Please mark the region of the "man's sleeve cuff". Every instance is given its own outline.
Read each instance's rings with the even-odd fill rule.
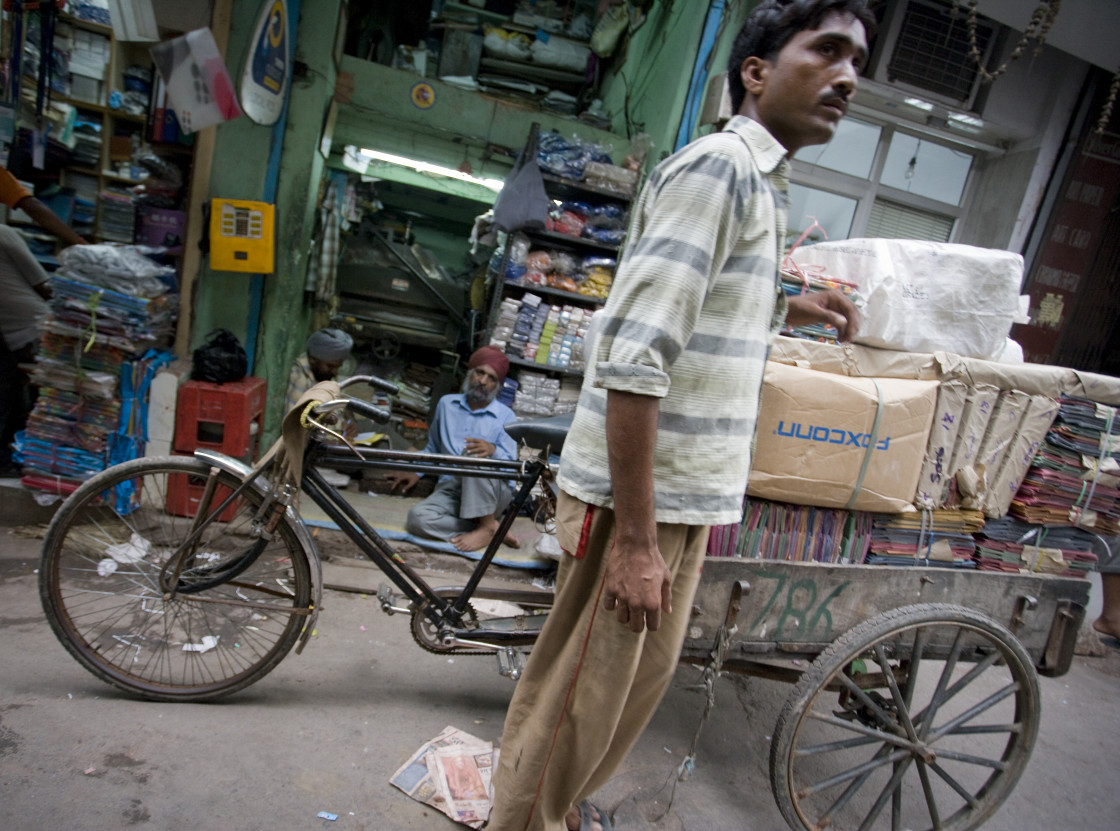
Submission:
[[[662,398],[668,394],[670,383],[669,376],[662,371],[651,367],[631,364],[599,363],[596,367],[596,386],[603,389],[620,391]]]

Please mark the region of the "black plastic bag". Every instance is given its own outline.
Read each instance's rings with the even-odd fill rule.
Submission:
[[[542,175],[534,152],[530,155],[523,152],[513,170],[507,178],[493,208],[494,214],[493,225],[501,230],[508,232],[521,228],[544,229],[552,203],[546,192]]]
[[[226,329],[215,329],[208,334],[206,343],[193,351],[193,359],[192,380],[202,381],[219,384],[238,381],[246,376],[248,367],[247,354],[236,336]]]

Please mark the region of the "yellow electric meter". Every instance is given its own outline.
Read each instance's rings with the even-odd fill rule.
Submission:
[[[274,271],[274,205],[262,202],[225,199],[213,199],[211,205],[210,236],[210,267],[215,270],[257,273],[270,273]]]

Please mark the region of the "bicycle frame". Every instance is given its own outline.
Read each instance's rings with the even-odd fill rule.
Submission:
[[[313,439],[306,452],[301,487],[303,491],[436,627],[445,646],[454,644],[457,634],[467,634],[462,620],[470,601],[520,510],[528,501],[534,486],[548,470],[547,462],[541,458],[513,461],[361,448],[357,454]],[[490,543],[461,591],[451,600],[440,595],[396,553],[392,547],[317,470],[316,465],[345,470],[371,469],[405,471],[428,474],[497,478],[517,482],[519,487]],[[498,630],[470,629],[470,640],[498,644],[525,640],[527,633]],[[413,610],[395,609],[382,597],[382,608],[388,612]]]

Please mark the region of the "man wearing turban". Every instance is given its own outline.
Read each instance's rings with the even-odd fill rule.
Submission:
[[[334,379],[337,375],[343,363],[350,355],[353,344],[351,336],[342,330],[335,328],[323,328],[312,334],[308,339],[305,353],[298,357],[291,370],[286,398],[285,412],[295,406],[304,392],[316,383]]]
[[[512,410],[495,399],[509,369],[509,360],[499,348],[487,346],[474,351],[468,362],[468,372],[461,393],[446,395],[438,402],[424,452],[512,460],[517,456],[516,444],[504,427],[517,418]],[[410,510],[406,522],[407,531],[418,536],[450,541],[460,551],[469,552],[485,548],[498,530],[501,515],[513,497],[507,483],[499,479],[445,475],[440,477],[432,494]],[[395,472],[387,475],[394,488],[400,486],[405,493],[412,490],[419,478],[417,473]],[[517,548],[519,542],[511,535],[506,535],[505,543]]]

